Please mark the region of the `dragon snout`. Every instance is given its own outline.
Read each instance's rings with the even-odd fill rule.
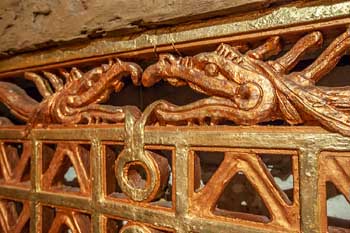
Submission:
[[[175,56],[171,54],[162,54],[159,56],[159,60],[158,63],[162,63],[164,65],[172,65],[176,64],[179,59]]]
[[[141,84],[141,79],[143,70],[142,69],[140,66],[134,63],[133,62],[131,66],[130,64],[130,74],[133,84],[138,86],[139,85]]]
[[[118,73],[126,72],[131,77],[133,84],[138,86],[139,85],[141,84],[141,76],[143,71],[141,67],[137,64],[132,62],[124,62],[118,59],[116,59],[116,61],[114,65],[112,65],[112,68],[113,72]]]
[[[171,68],[172,66],[177,64],[178,60],[178,58],[171,54],[160,54],[158,62],[148,67],[144,72],[142,76],[142,83],[145,87],[149,87],[160,81],[162,77],[167,76],[167,72],[168,68]]]

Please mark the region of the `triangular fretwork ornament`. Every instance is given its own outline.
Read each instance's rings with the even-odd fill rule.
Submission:
[[[57,147],[49,164],[42,177],[42,183],[43,189],[51,191],[76,192],[87,195],[91,192],[90,171],[90,154],[89,149],[82,145],[75,144],[71,143],[62,143],[57,145]]]
[[[327,164],[329,172],[327,172],[327,180],[333,183],[334,186],[343,194],[346,199],[350,202],[350,168],[349,170],[350,164],[350,157],[337,157],[334,156],[327,158]]]
[[[320,196],[322,201],[327,203],[322,206],[322,214],[323,225],[328,228],[328,233],[350,233],[350,169],[349,171],[350,161],[349,152],[324,151],[320,157],[320,179],[319,185],[321,188]]]
[[[16,233],[29,232],[29,222],[30,214],[29,203],[27,202],[21,202],[10,200],[6,200],[2,199],[1,201],[0,199],[0,231],[6,233]]]
[[[224,160],[221,163],[205,186],[197,192],[192,193],[191,209],[196,214],[207,217],[218,218],[220,215],[224,219],[232,221],[236,221],[238,218],[242,219],[242,214],[240,217],[232,212],[229,214],[223,214],[223,210],[218,212],[218,204],[222,209],[222,204],[220,204],[220,198],[225,191],[225,188],[229,185],[231,180],[237,175],[244,174],[252,187],[260,197],[266,208],[264,214],[271,218],[262,217],[258,219],[245,214],[243,218],[249,221],[260,222],[266,222],[270,219],[269,225],[277,227],[287,227],[289,229],[298,229],[298,209],[291,205],[285,194],[279,189],[265,165],[259,156],[255,153],[239,152],[233,151],[231,152],[225,152]],[[231,192],[232,198],[235,198],[235,193]]]
[[[8,185],[29,186],[30,184],[30,160],[32,152],[31,142],[16,143],[6,142],[0,142],[0,182]]]
[[[70,232],[75,233],[80,233],[91,232],[90,219],[87,215],[77,212],[69,210],[58,210],[57,209],[56,214],[50,227],[48,231],[48,233],[66,233]]]

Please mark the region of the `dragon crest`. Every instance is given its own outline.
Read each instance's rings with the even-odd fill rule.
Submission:
[[[244,52],[241,46],[230,46],[222,43],[214,52],[204,52],[191,57],[176,57],[170,54],[163,54],[157,63],[148,67],[143,74],[142,83],[146,86],[151,86],[162,79],[175,86],[188,85],[196,91],[203,93],[211,97],[183,106],[177,106],[167,102],[161,101],[154,105],[153,114],[153,121],[157,121],[161,124],[171,124],[206,123],[217,124],[222,120],[229,120],[239,125],[249,125],[281,119],[292,125],[316,121],[328,129],[350,136],[350,117],[349,113],[350,107],[350,87],[321,87],[315,85],[319,80],[334,68],[350,46],[350,28],[333,41],[311,65],[299,72],[290,72],[305,54],[311,50],[319,49],[323,42],[323,38],[321,32],[313,32],[303,37],[287,52],[275,60],[267,60],[273,55],[278,55],[282,47],[278,36],[272,37],[256,49]]]
[[[43,76],[30,72],[25,73],[25,78],[34,82],[43,99],[40,103],[28,96],[24,90],[12,83],[0,82],[0,101],[6,105],[15,116],[25,121],[30,125],[45,124],[117,123],[124,122],[126,109],[138,119],[141,115],[138,108],[130,106],[119,107],[100,104],[107,100],[112,91],[120,91],[124,85],[122,78],[129,74],[135,86],[141,83],[148,88],[163,79],[175,86],[188,85],[195,91],[205,94],[209,97],[184,106],[178,106],[162,100],[152,103],[143,115],[145,123],[158,121],[160,125],[173,124],[177,125],[194,123],[215,125],[227,120],[239,125],[251,125],[281,119],[292,125],[299,124],[307,124],[315,121],[333,131],[350,137],[350,87],[323,87],[315,85],[319,80],[334,68],[350,46],[350,29],[348,29],[331,43],[311,65],[298,72],[290,72],[309,51],[317,49],[323,44],[323,38],[321,32],[312,32],[299,39],[288,52],[274,60],[268,60],[272,56],[276,57],[281,51],[282,47],[279,36],[270,37],[265,43],[253,50],[245,51],[244,46],[232,46],[222,43],[214,52],[205,52],[189,57],[177,57],[171,54],[161,54],[158,62],[150,66],[143,72],[137,64],[117,60],[93,69],[85,73],[75,68],[68,72],[61,68],[60,73],[63,79],[50,72],[43,72]],[[7,120],[1,120],[0,124],[9,124]]]
[[[117,59],[114,63],[111,59],[109,64],[104,64],[85,73],[76,68],[72,68],[69,73],[63,69],[59,70],[63,79],[50,72],[43,72],[44,77],[32,72],[25,73],[25,78],[34,82],[43,99],[40,103],[28,96],[24,90],[14,84],[6,82],[0,82],[0,101],[6,105],[16,117],[23,120],[32,125],[43,124],[76,124],[85,123],[89,124],[106,123],[118,123],[124,121],[126,108],[127,110],[138,117],[140,113],[136,107],[130,106],[119,107],[107,105],[100,105],[100,103],[107,101],[112,91],[118,92],[122,89],[124,84],[122,78],[127,75],[130,75],[134,85],[139,85],[142,69],[134,63],[124,62]]]

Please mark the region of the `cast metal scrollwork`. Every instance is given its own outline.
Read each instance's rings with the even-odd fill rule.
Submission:
[[[278,36],[268,39],[266,43],[243,54],[239,47],[222,44],[213,52],[204,52],[191,57],[176,57],[170,54],[163,54],[157,63],[148,67],[143,74],[142,81],[143,85],[148,87],[153,85],[162,79],[175,86],[188,85],[195,91],[203,93],[211,97],[183,106],[178,106],[161,100],[155,107],[153,113],[153,121],[158,121],[160,125],[171,124],[188,124],[195,123],[204,124],[209,122],[214,125],[223,120],[229,120],[239,125],[249,125],[281,119],[293,125],[316,121],[328,129],[350,137],[350,119],[349,112],[350,104],[349,100],[350,92],[350,87],[321,87],[315,85],[319,80],[334,68],[350,46],[350,29],[348,29],[333,41],[312,64],[301,71],[289,73],[306,53],[317,48],[322,44],[323,38],[321,32],[312,32],[302,38],[287,52],[276,60],[264,61],[273,55],[277,55],[281,49],[280,39]]]
[[[251,125],[281,119],[292,125],[299,124],[307,124],[312,121],[316,121],[330,130],[349,136],[350,132],[349,102],[350,92],[349,87],[321,87],[315,85],[319,80],[334,68],[350,46],[350,28],[337,37],[310,66],[299,72],[290,72],[305,54],[320,47],[324,41],[321,32],[313,32],[306,35],[297,41],[291,49],[277,59],[265,61],[272,56],[279,54],[282,47],[279,36],[270,37],[265,43],[253,50],[243,53],[243,46],[230,46],[222,43],[214,52],[204,52],[191,57],[176,57],[170,54],[162,54],[158,62],[148,67],[143,74],[141,68],[136,64],[118,60],[83,73],[74,67],[69,73],[61,69],[61,75],[67,79],[65,83],[53,73],[43,72],[44,78],[37,74],[29,72],[25,73],[25,78],[33,81],[44,99],[39,103],[26,94],[24,90],[14,84],[6,82],[0,82],[0,99],[11,111],[16,116],[32,125],[42,124],[119,123],[124,123],[126,108],[137,118],[141,115],[137,107],[130,106],[118,107],[100,104],[109,98],[112,91],[120,91],[123,86],[122,77],[130,74],[135,85],[139,85],[142,73],[142,84],[148,88],[162,79],[175,86],[188,85],[194,90],[205,94],[209,97],[184,106],[177,106],[165,101],[159,101],[153,104],[154,109],[149,122],[157,121],[160,125],[171,124],[190,124],[195,123],[204,124],[209,123],[215,125],[224,120],[229,120],[238,125]]]
[[[140,76],[142,72],[141,68],[137,64],[122,61],[118,59],[115,62],[111,60],[108,64],[104,64],[85,73],[76,68],[72,68],[69,74],[65,69],[60,69],[62,79],[53,73],[44,71],[43,73],[44,77],[32,72],[25,73],[25,78],[34,82],[43,99],[40,103],[35,100],[31,97],[21,88],[14,84],[7,82],[0,82],[0,101],[6,105],[15,116],[31,125],[46,124],[76,124],[85,123],[89,124],[106,123],[120,123],[124,122],[126,108],[135,115],[141,114],[136,107],[130,106],[118,107],[106,105],[99,105],[108,99],[112,91],[118,92],[122,89],[124,84],[122,78],[127,75],[130,75],[132,80],[135,85],[139,85]]]

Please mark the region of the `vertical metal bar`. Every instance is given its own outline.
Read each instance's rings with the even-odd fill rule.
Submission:
[[[91,184],[92,190],[91,189],[92,201],[92,205],[94,212],[91,217],[92,227],[92,231],[93,233],[97,233],[102,232],[102,217],[100,213],[99,214],[99,210],[98,206],[100,201],[103,197],[102,186],[103,188],[102,182],[103,178],[102,159],[102,146],[101,141],[97,139],[93,139],[91,142],[91,153],[90,157],[91,171],[91,178],[92,186]]]
[[[91,217],[92,227],[92,232],[95,233],[100,233],[104,232],[102,230],[103,225],[102,227],[102,220],[101,222],[102,215],[96,211],[94,214],[93,212]]]
[[[38,192],[41,190],[40,183],[40,179],[42,170],[42,166],[40,162],[42,161],[40,153],[42,153],[42,143],[38,142],[36,139],[32,139],[32,153],[31,162],[30,167],[31,165],[31,172],[30,170],[31,176],[31,191],[34,193]]]
[[[322,231],[319,212],[321,209],[320,205],[318,192],[319,192],[318,182],[319,176],[318,168],[319,156],[319,148],[302,148],[300,151],[300,158],[299,156],[300,164],[300,193],[301,215],[301,232],[306,233],[321,233]]]
[[[31,168],[30,172],[31,178],[31,182],[30,215],[30,232],[33,233],[37,233],[41,232],[41,208],[37,200],[36,199],[36,195],[35,195],[40,189],[41,166],[40,161],[41,161],[40,157],[41,149],[42,144],[35,139],[33,137],[32,142],[32,155],[30,163]]]
[[[41,221],[42,223],[41,211],[41,207],[37,201],[31,201],[30,204],[30,233],[38,233],[42,232]]]
[[[176,232],[187,232],[185,224],[185,218],[188,213],[189,205],[188,201],[189,199],[188,192],[189,194],[189,146],[182,144],[176,144],[175,161],[175,174],[174,172],[175,178],[175,188],[176,192],[175,197],[176,197],[175,201],[175,205],[176,217],[178,219],[177,223]]]
[[[318,157],[319,157],[319,162],[320,166],[319,167],[319,171],[320,173],[318,183],[318,189],[319,187],[318,194],[319,198],[318,198],[320,209],[319,215],[320,217],[320,224],[322,228],[322,232],[327,232],[328,228],[327,209],[327,190],[326,186],[327,178],[327,171],[325,170],[328,170],[327,163],[327,153],[323,153],[321,152]]]

